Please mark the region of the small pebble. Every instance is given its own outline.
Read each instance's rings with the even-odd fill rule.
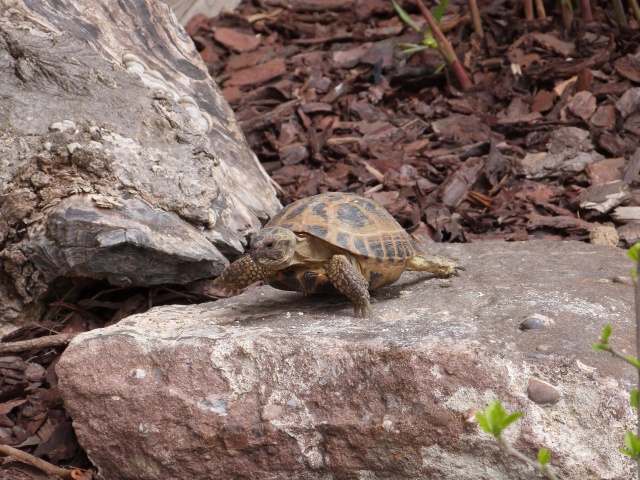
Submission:
[[[265,449],[266,451],[269,455],[274,456],[278,454],[278,448],[272,445],[268,445]]]
[[[519,328],[522,330],[541,329],[547,326],[554,324],[554,320],[546,316],[538,314],[534,314],[529,316],[521,322],[520,321]]]
[[[556,387],[549,383],[539,379],[533,378],[529,380],[527,392],[529,399],[538,404],[542,405],[555,404],[560,398],[560,393]]]
[[[77,130],[75,123],[69,120],[64,120],[61,122],[55,122],[49,125],[49,130],[52,131],[75,134]]]
[[[618,276],[611,280],[615,283],[619,283],[624,284],[630,286],[634,286],[634,281],[632,277],[622,276]]]
[[[462,414],[463,420],[467,423],[473,424],[477,424],[478,422],[476,416],[477,413],[481,413],[479,410],[471,408],[472,409],[465,410]]]

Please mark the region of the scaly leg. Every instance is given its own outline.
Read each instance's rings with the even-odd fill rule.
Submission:
[[[436,255],[428,255],[419,251],[409,262],[407,266],[407,270],[412,271],[422,271],[444,276],[459,275],[459,271],[465,269],[452,260]]]
[[[353,264],[352,265],[344,255],[334,255],[327,265],[327,275],[333,286],[341,293],[350,299],[354,305],[354,317],[365,317],[368,311],[371,311],[369,300],[368,282]]]
[[[228,266],[225,270],[212,284],[235,292],[250,285],[255,282],[263,279],[270,271],[256,264],[249,255],[247,255],[237,260]]]

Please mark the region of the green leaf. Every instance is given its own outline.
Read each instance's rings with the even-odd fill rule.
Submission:
[[[596,343],[592,344],[593,349],[597,351],[600,350],[606,350],[607,348],[607,346],[602,344],[594,344]]]
[[[425,35],[421,42],[424,46],[425,45],[430,48],[436,49],[438,45],[437,42],[429,30],[426,33],[425,31]]]
[[[443,71],[446,66],[446,64],[442,64],[435,70],[434,74],[439,74]]]
[[[537,457],[538,461],[542,466],[546,465],[550,461],[551,455],[549,451],[545,447],[541,447],[538,453]]]
[[[421,29],[417,25],[411,18],[408,14],[395,0],[391,0],[392,3],[399,17],[407,24],[416,31],[418,31]]]
[[[630,401],[631,405],[637,409],[639,409],[640,392],[636,389],[632,389],[630,397]]]
[[[504,419],[503,424],[503,429],[518,419],[523,416],[524,412],[516,412],[514,413],[509,415]]]
[[[635,244],[632,247],[627,250],[627,255],[628,257],[636,262],[638,261],[640,246],[640,242]]]
[[[487,419],[482,413],[476,413],[475,416],[481,428],[486,432],[490,434],[492,433],[492,432]]]
[[[400,51],[401,54],[408,54],[424,50],[428,50],[432,47],[421,45],[412,44],[404,43],[400,43],[397,45],[401,46],[408,47]]]
[[[603,329],[601,336],[601,344],[604,345],[608,345],[609,342],[609,338],[612,332],[612,328],[610,324],[607,324]]]
[[[500,402],[497,400],[495,400],[486,407],[484,412],[487,418],[489,425],[491,429],[491,433],[496,437],[500,436],[502,429],[502,423],[505,417],[506,417],[506,413]]]
[[[640,442],[635,434],[628,429],[625,434],[624,440],[625,446],[628,448],[619,450],[624,454],[637,459],[640,455]]]
[[[495,400],[486,406],[483,413],[475,414],[482,429],[496,437],[498,437],[505,428],[523,415],[523,412],[517,412],[507,415],[499,400]]]
[[[437,23],[439,23],[446,9],[449,0],[443,0],[434,11],[433,15]]]

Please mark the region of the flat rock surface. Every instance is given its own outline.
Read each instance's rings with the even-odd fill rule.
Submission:
[[[525,411],[524,417],[505,431],[506,438],[532,457],[541,445],[551,450],[553,467],[564,478],[631,478],[634,464],[619,453],[625,429],[634,427],[634,415],[627,398],[636,374],[623,363],[591,348],[606,323],[613,325],[612,343],[633,352],[633,288],[611,279],[629,274],[632,265],[621,249],[570,242],[535,242],[437,246],[436,252],[458,258],[467,270],[458,277],[444,279],[406,272],[398,284],[373,292],[373,315],[368,319],[354,319],[350,302],[343,298],[309,297],[259,286],[237,297],[192,307],[163,307],[78,336],[63,355],[57,367],[60,390],[82,446],[106,478],[259,478],[263,479],[394,478],[499,479],[536,478],[532,471],[508,457],[472,420],[474,412],[498,397],[508,411]],[[533,315],[536,328],[521,331],[520,324]]]

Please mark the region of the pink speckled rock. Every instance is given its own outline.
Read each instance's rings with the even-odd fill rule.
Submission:
[[[624,385],[634,381],[634,370],[591,347],[605,323],[614,325],[613,341],[621,348],[631,349],[633,288],[609,280],[627,274],[631,266],[621,249],[573,243],[527,242],[443,246],[436,252],[458,258],[468,268],[461,276],[445,280],[407,273],[398,284],[373,292],[374,317],[354,320],[347,298],[308,297],[260,286],[238,297],[200,306],[160,308],[129,318],[115,326],[77,336],[58,363],[60,389],[80,442],[106,479],[466,479],[508,480],[533,477],[533,472],[501,451],[497,444],[476,426],[472,413],[498,397],[508,411],[525,411],[524,417],[505,431],[506,438],[532,457],[543,444],[551,451],[553,467],[562,478],[631,479],[635,466],[618,452],[626,429],[634,426],[634,415]],[[562,393],[555,403],[539,405],[529,398],[530,381],[545,381]],[[519,330],[519,323],[535,313],[553,319],[541,329]]]

